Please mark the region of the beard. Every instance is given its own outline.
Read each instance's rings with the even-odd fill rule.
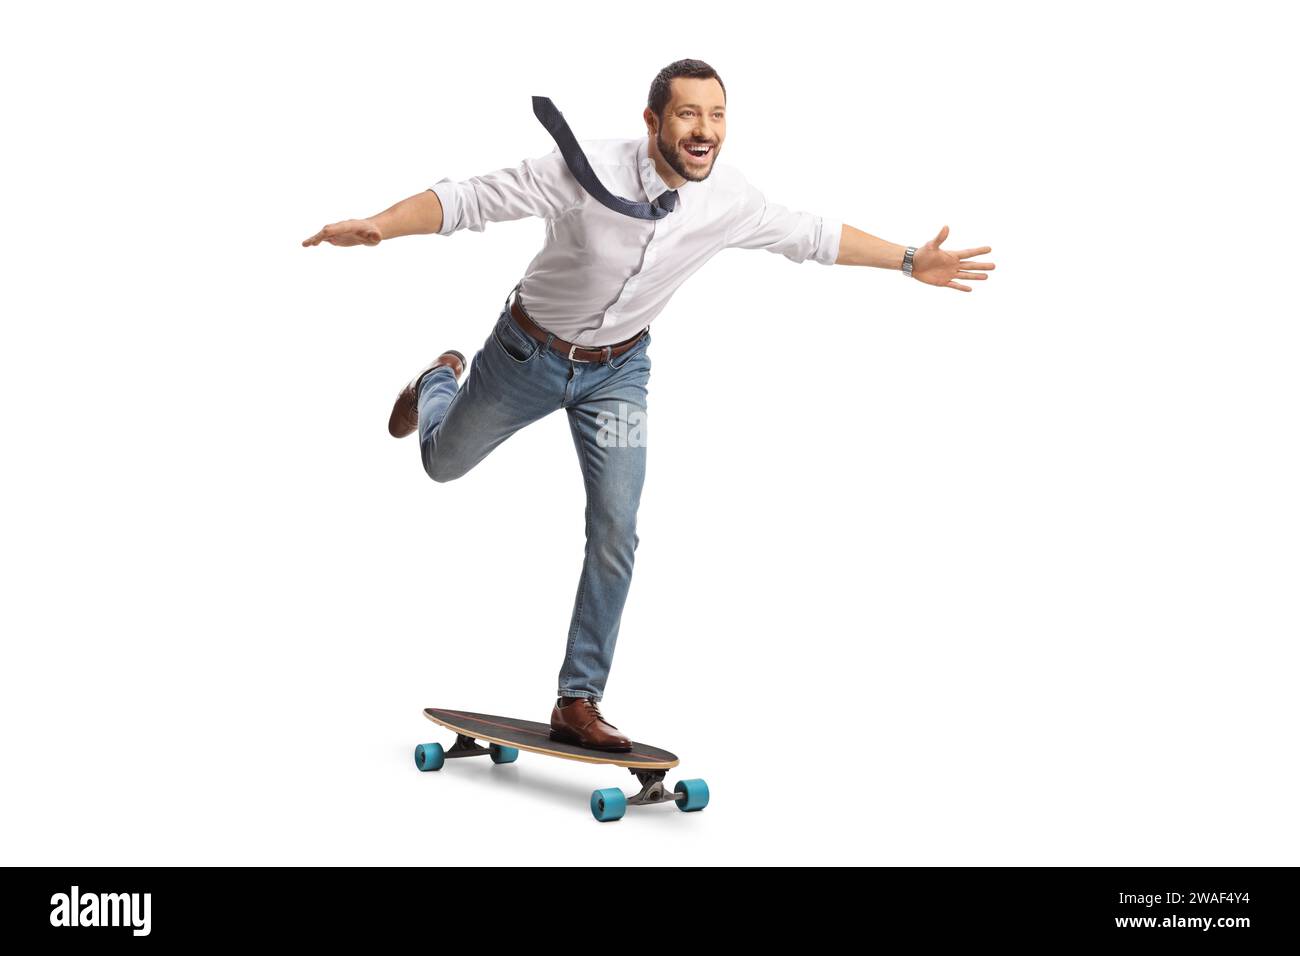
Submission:
[[[719,147],[714,147],[708,166],[701,171],[698,167],[688,166],[683,157],[684,149],[680,149],[674,145],[666,143],[662,137],[662,132],[656,135],[657,147],[665,162],[679,175],[688,181],[698,182],[707,179],[715,167]]]

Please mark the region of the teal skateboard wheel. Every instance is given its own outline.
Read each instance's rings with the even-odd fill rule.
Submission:
[[[604,822],[614,821],[622,818],[627,810],[626,797],[622,790],[617,788],[609,788],[593,791],[591,798],[591,808],[593,815],[597,821]]]
[[[677,800],[678,808],[684,812],[690,812],[704,809],[709,801],[709,791],[707,785],[703,779],[687,779],[678,781],[674,787],[674,793],[683,794],[683,798]]]
[[[445,761],[443,747],[437,743],[427,743],[416,746],[414,757],[416,765],[421,771],[435,771],[441,769]]]
[[[512,763],[517,759],[519,752],[517,748],[510,747],[492,743],[490,746],[490,755],[494,764],[499,764]]]

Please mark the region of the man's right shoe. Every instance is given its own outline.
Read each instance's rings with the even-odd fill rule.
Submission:
[[[425,374],[440,366],[450,366],[458,382],[464,371],[466,358],[456,350],[449,350],[443,353],[426,367],[402,389],[393,407],[388,426],[390,434],[397,439],[413,433],[418,427],[418,387]]]
[[[550,726],[552,739],[594,749],[623,752],[630,751],[632,747],[630,739],[604,720],[595,701],[584,697],[558,699],[551,715]]]

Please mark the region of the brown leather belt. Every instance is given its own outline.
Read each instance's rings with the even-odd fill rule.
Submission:
[[[550,335],[552,349],[573,361],[592,362],[600,361],[607,362],[613,357],[619,356],[635,346],[645,334],[645,329],[628,339],[618,343],[602,347],[585,347],[564,340],[550,333],[532,320],[526,313],[516,297],[510,308],[511,315],[522,329],[537,341],[544,344]]]

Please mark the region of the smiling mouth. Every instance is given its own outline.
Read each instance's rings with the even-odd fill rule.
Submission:
[[[713,153],[715,147],[711,144],[687,144],[684,148],[686,152],[694,162],[702,164],[707,162]]]

